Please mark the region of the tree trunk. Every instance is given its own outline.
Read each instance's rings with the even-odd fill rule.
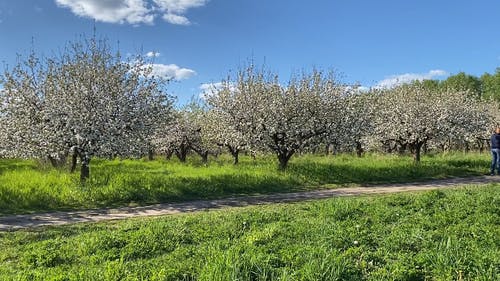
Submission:
[[[180,162],[184,163],[186,162],[187,154],[189,150],[189,148],[187,146],[183,145],[182,144],[179,148],[175,149],[175,153],[178,158]]]
[[[186,161],[186,153],[182,153],[181,151],[176,151],[175,153],[180,162],[185,163]]]
[[[385,140],[387,141],[381,141],[382,147],[386,153],[390,153],[389,154],[393,152],[393,148],[391,144],[391,141]]]
[[[148,149],[148,159],[149,161],[153,161],[154,159],[154,153],[153,149]]]
[[[411,145],[410,144],[410,148],[413,154],[414,162],[416,163],[420,163],[421,157],[421,153],[422,147],[425,142],[422,142],[420,141],[415,143]]]
[[[239,163],[239,151],[241,150],[234,148],[234,149],[230,146],[228,146],[228,148],[233,158],[233,164],[236,165]]]
[[[169,149],[169,150],[166,151],[166,155],[165,156],[166,160],[170,160],[174,152],[175,151],[173,151]]]
[[[400,145],[399,144],[398,154],[402,155],[406,152],[407,148],[407,144],[405,143],[399,143]]]
[[[357,141],[356,142],[356,152],[358,157],[362,157],[363,152],[364,152],[361,142]]]
[[[77,161],[78,153],[76,152],[74,152],[72,156],[72,161],[70,171],[72,174],[76,169]]]
[[[338,147],[339,145],[335,142],[333,143],[332,144],[332,155],[335,156],[338,154]]]
[[[257,158],[256,160],[257,152],[255,151],[251,151],[250,154],[254,162],[255,160],[256,162]]]
[[[418,148],[416,148],[414,152],[414,161],[418,163],[420,162],[421,158],[421,151],[420,147]]]
[[[439,145],[442,153],[446,152],[446,145],[445,144],[441,144]]]
[[[82,163],[81,167],[80,180],[81,182],[85,182],[90,176],[90,172],[89,165],[87,164]]]
[[[202,159],[202,163],[206,164],[207,162],[208,164],[208,153],[209,155],[208,151],[206,151],[199,153],[199,154]]]
[[[480,155],[481,154],[483,153],[485,148],[485,144],[484,140],[480,139],[477,139],[479,151]]]
[[[61,159],[57,159],[50,156],[47,157],[53,168],[59,168],[63,166],[66,162],[66,157],[62,157]]]
[[[89,166],[90,162],[90,156],[86,153],[80,153],[81,164],[81,168],[80,179],[83,184],[90,176],[90,170]]]
[[[287,168],[289,160],[294,153],[294,150],[289,150],[291,151],[286,150],[284,151],[278,151],[279,169],[279,170],[283,171]]]
[[[204,164],[208,163],[208,159],[209,151],[207,150],[202,148],[192,147],[193,150],[201,157],[202,161]]]

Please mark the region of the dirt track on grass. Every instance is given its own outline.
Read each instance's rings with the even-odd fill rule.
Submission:
[[[283,203],[346,196],[354,196],[419,191],[452,188],[467,185],[482,185],[492,183],[500,183],[500,176],[481,176],[466,178],[458,178],[399,184],[389,184],[319,190],[293,193],[284,193],[253,196],[235,197],[213,200],[204,200],[179,203],[168,203],[139,207],[126,207],[111,209],[103,209],[67,212],[59,212],[4,216],[0,217],[0,231],[7,231],[46,226],[52,226],[77,223],[124,219],[136,217],[159,216],[235,207],[239,207],[277,203]]]

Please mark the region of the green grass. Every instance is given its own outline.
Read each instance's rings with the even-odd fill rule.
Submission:
[[[112,160],[91,160],[91,179],[84,185],[80,185],[78,173],[72,174],[63,169],[57,170],[32,161],[0,159],[0,215],[59,210],[68,210],[148,204],[163,202],[175,202],[199,199],[208,199],[232,196],[285,192],[365,184],[405,182],[458,176],[462,177],[483,174],[488,170],[490,156],[486,154],[455,154],[424,156],[420,164],[415,166],[410,157],[389,155],[368,155],[362,158],[346,155],[330,157],[308,155],[292,158],[288,171],[282,172],[278,171],[275,159],[271,155],[253,160],[249,157],[243,157],[239,166],[230,165],[231,159],[226,156],[211,161],[208,166],[201,164],[197,158],[190,159],[189,163],[183,164],[176,161]]]
[[[248,280],[500,280],[500,185],[479,186],[452,190],[353,198],[337,198],[304,203],[269,205],[162,217],[91,224],[84,224],[0,233],[0,280]]]

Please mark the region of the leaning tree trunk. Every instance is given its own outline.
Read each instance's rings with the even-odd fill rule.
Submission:
[[[66,162],[66,156],[59,158],[55,158],[51,156],[49,156],[47,157],[52,166],[52,167],[57,168],[63,167]]]
[[[202,161],[204,164],[208,163],[208,159],[209,151],[205,149],[197,147],[192,147],[193,150],[201,157]]]
[[[202,158],[202,162],[205,164],[209,163],[208,162],[208,155],[209,155],[208,151],[206,151],[201,154],[200,155]]]
[[[202,159],[202,163],[206,164],[207,162],[208,164],[208,153],[209,155],[208,151],[201,151],[198,153],[199,155]]]
[[[400,155],[406,154],[405,153],[407,149],[407,145],[408,147],[407,143],[401,142],[396,142],[399,144],[398,153]],[[410,150],[412,149],[414,148],[410,148]]]
[[[179,160],[180,162],[185,163],[186,161],[187,153],[184,153],[186,152],[180,150],[176,150],[175,154]]]

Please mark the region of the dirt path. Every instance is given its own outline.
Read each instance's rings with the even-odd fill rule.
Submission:
[[[112,209],[104,209],[68,212],[59,212],[23,215],[5,216],[0,218],[0,231],[18,230],[19,229],[87,222],[94,222],[108,220],[114,220],[145,216],[157,216],[224,208],[231,207],[238,207],[276,203],[282,203],[334,197],[364,195],[401,192],[451,188],[466,185],[478,185],[492,183],[500,183],[500,176],[479,176],[481,177],[463,178],[457,178],[414,183],[376,185],[357,187],[330,189],[293,193],[287,193],[253,196],[228,198],[224,199],[196,201],[181,203],[173,203],[159,204],[141,207],[127,207]]]

